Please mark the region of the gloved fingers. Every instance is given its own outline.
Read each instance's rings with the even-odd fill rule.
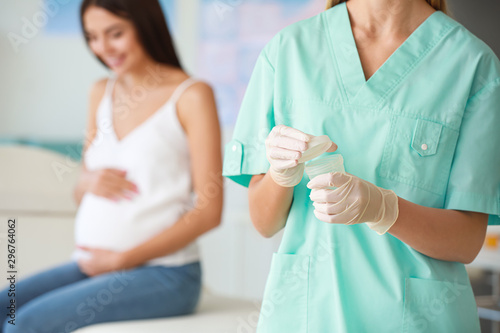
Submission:
[[[353,224],[357,223],[360,217],[359,213],[359,202],[357,201],[352,204],[353,205],[348,206],[345,210],[337,214],[326,214],[319,211],[315,209],[313,214],[320,220],[327,223],[340,224]]]
[[[324,188],[316,188],[312,189],[310,195],[310,199],[315,202],[323,202],[334,203],[339,202],[347,198],[352,190],[352,187],[347,183],[336,189]]]
[[[317,211],[326,214],[340,214],[347,210],[352,208],[356,206],[358,199],[351,197],[342,197],[339,201],[333,202],[313,202],[313,205]]]
[[[301,131],[294,128],[283,125],[279,125],[275,127],[280,135],[283,136],[293,138],[299,141],[308,142],[311,137],[311,136]]]
[[[346,210],[346,209],[349,205],[349,203],[345,200],[341,200],[343,201],[333,203],[331,202],[313,202],[313,206],[315,207],[315,210],[321,213],[331,215],[338,214]]]
[[[278,159],[273,159],[269,162],[271,162],[273,168],[277,170],[282,170],[292,168],[298,165],[300,163],[296,160]]]
[[[314,215],[321,221],[332,224],[344,224],[344,221],[347,221],[352,219],[353,217],[349,215],[351,214],[348,212],[344,212],[340,214],[325,214],[320,212],[316,210],[313,211]]]
[[[339,194],[335,193],[335,190],[326,188],[322,188],[318,189],[315,189],[311,190],[311,192],[309,196],[312,201],[322,203],[335,203],[341,201],[343,197],[338,196],[338,195]]]
[[[337,144],[335,144],[332,140],[332,143],[330,147],[326,152],[335,152],[338,148]]]
[[[319,175],[310,180],[306,187],[312,189],[330,187],[334,186],[339,188],[343,185],[352,181],[353,176],[349,174],[340,172],[330,172],[332,173],[327,173]]]
[[[314,212],[313,212],[316,218],[321,221],[327,223],[333,223],[332,215],[333,217],[334,215],[325,214],[317,211],[318,210],[314,210]]]
[[[277,136],[270,141],[269,144],[272,147],[277,147],[299,152],[306,151],[308,147],[308,145],[306,141],[293,138],[285,136]]]
[[[299,160],[302,155],[303,154],[299,151],[290,150],[278,147],[273,147],[269,149],[269,157],[273,159],[288,160]]]

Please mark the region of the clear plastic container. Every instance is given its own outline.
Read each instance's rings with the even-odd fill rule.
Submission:
[[[309,161],[305,163],[305,171],[309,178],[312,179],[317,176],[323,174],[331,172],[345,172],[344,166],[344,162],[343,158],[341,154],[330,154],[328,155],[324,155],[320,156],[313,160]]]

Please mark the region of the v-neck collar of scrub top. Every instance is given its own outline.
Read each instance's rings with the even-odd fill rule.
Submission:
[[[330,45],[330,50],[337,65],[337,70],[340,74],[342,99],[343,103],[349,104],[370,105],[374,107],[379,107],[413,68],[425,57],[456,24],[441,11],[436,11],[426,18],[411,34],[390,56],[366,82],[365,77],[353,34],[346,3],[344,2],[323,13],[323,17],[325,28],[329,35],[328,41]]]

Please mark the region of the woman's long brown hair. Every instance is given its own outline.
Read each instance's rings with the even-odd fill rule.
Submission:
[[[118,16],[131,21],[135,27],[139,38],[146,52],[157,62],[183,69],[176,52],[171,35],[168,28],[166,20],[158,0],[84,0],[81,5],[80,12],[80,19],[83,32],[85,32],[83,17],[87,9],[92,6],[100,7]],[[100,58],[100,62],[107,66]]]

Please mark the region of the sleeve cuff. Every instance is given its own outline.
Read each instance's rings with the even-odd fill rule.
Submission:
[[[248,187],[251,177],[258,174],[264,174],[269,170],[269,165],[265,153],[265,145],[263,149],[261,145],[243,145],[239,140],[234,139],[226,144],[224,153],[223,176],[228,178],[243,186]]]

